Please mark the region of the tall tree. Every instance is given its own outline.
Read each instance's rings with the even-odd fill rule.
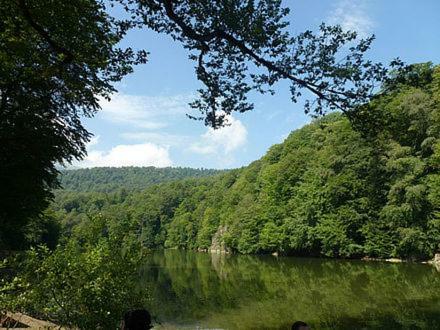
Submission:
[[[126,22],[116,20],[107,14],[103,2],[92,0],[65,1],[61,0],[47,1],[27,0],[7,1],[0,2],[0,101],[0,248],[18,248],[23,241],[24,227],[31,218],[36,218],[47,205],[52,189],[57,184],[57,172],[55,164],[82,158],[85,153],[85,144],[92,135],[81,125],[80,116],[90,117],[99,109],[98,98],[108,98],[114,90],[113,84],[131,71],[133,65],[145,61],[146,53],[116,47],[130,25]]]

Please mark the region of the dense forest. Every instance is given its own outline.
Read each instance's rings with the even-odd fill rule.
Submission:
[[[130,191],[135,190],[142,190],[154,184],[191,177],[202,177],[212,175],[220,172],[219,170],[205,169],[199,169],[176,167],[156,168],[152,167],[126,167],[116,168],[106,167],[65,170],[60,173],[60,185],[63,191],[86,192],[112,192],[123,188]]]
[[[219,249],[247,254],[275,252],[292,255],[309,255],[333,257],[395,257],[415,259],[430,259],[440,246],[440,67],[423,64],[414,67],[413,71],[398,79],[393,92],[377,97],[364,107],[363,126],[357,126],[344,115],[335,112],[293,132],[283,143],[272,146],[265,156],[244,168],[229,171],[205,178],[190,178],[151,186],[141,191],[128,192],[124,189],[107,191],[107,182],[98,183],[96,191],[59,193],[48,211],[54,218],[61,219],[67,234],[76,225],[88,227],[88,220],[97,215],[115,222],[125,221],[132,224],[135,236],[146,248]],[[77,177],[75,185],[80,190],[89,190],[90,182],[101,182],[103,170],[97,169],[86,173],[84,181]]]
[[[274,254],[335,258],[390,257],[425,261],[440,251],[440,66],[431,63],[407,64],[396,57],[387,64],[375,61],[367,55],[376,36],[347,30],[341,19],[301,31],[302,21],[294,26],[286,0],[231,1],[157,0],[18,0],[0,2],[0,245],[0,325],[9,327],[16,312],[56,323],[61,329],[104,329],[127,328],[121,318],[134,309],[146,309],[152,303],[166,311],[159,298],[171,286],[178,291],[177,297],[202,297],[196,304],[200,317],[207,316],[202,305],[212,303],[187,286],[196,278],[185,259],[183,250],[232,252],[238,255],[202,254],[197,259],[201,266],[205,257],[256,259],[261,257],[237,254]],[[224,128],[232,116],[255,110],[255,95],[280,93],[279,83],[288,88],[288,97],[314,119],[311,123],[292,132],[283,143],[272,146],[264,157],[242,168],[225,171],[181,168],[102,168],[60,172],[60,168],[85,160],[93,133],[85,125],[121,93],[128,96],[189,95],[186,117],[203,122],[209,131]],[[368,283],[380,283],[388,287],[406,280],[398,274],[387,277],[371,268],[378,281],[353,267],[356,276],[350,279],[343,267],[328,270],[327,274],[338,272],[334,282],[319,278],[312,270],[293,285],[272,273],[233,265],[241,290],[236,290],[226,276],[201,272],[196,288],[210,289],[216,302],[216,292],[252,293],[268,283],[269,295],[283,298],[279,311],[293,301],[301,303],[298,294],[331,317],[336,310],[328,297],[336,296],[328,284],[341,283],[356,293],[336,298],[356,307],[383,328],[393,316],[407,315],[418,322],[426,317],[436,329],[440,301],[427,290],[436,291],[431,277],[416,276],[420,286],[400,285],[386,301],[393,308],[377,307],[386,312],[376,320],[369,307]],[[142,129],[174,135],[168,121],[180,121],[180,107],[138,106],[143,115],[133,115],[129,105],[114,106],[120,116],[106,133],[118,137],[117,127]],[[150,48],[164,61],[151,61],[150,73],[123,80],[138,66],[150,62]],[[177,278],[161,270],[155,252],[165,254],[159,259],[176,266]],[[198,87],[184,77],[186,64],[177,58],[182,54],[190,61]],[[252,317],[264,308],[256,294],[250,314],[239,313],[240,319]],[[424,52],[396,54],[414,62],[436,53]],[[169,39],[180,51],[170,52],[150,32]],[[247,278],[253,285],[248,291],[240,284],[248,271],[266,281]],[[143,265],[155,273],[147,288],[142,281]],[[290,279],[298,278],[306,268],[284,268]],[[325,12],[311,8],[313,23]],[[398,29],[388,37],[398,40],[406,34]],[[391,59],[391,52],[378,52],[376,58]],[[405,46],[418,44],[419,40],[402,38]],[[422,315],[412,305],[431,307]],[[423,35],[436,30],[417,25]],[[288,300],[278,294],[291,287]],[[192,307],[185,298],[178,308]],[[153,113],[168,113],[163,121]],[[225,284],[215,291],[216,280]],[[178,79],[163,85],[162,79]],[[269,256],[260,259],[279,260]]]
[[[0,269],[7,269],[0,285],[0,304],[5,310],[20,311],[64,325],[88,329],[115,327],[125,310],[146,306],[149,299],[154,299],[156,279],[152,289],[139,286],[140,266],[151,257],[150,249],[163,248],[202,250],[221,250],[246,254],[274,253],[345,258],[374,257],[396,257],[417,260],[430,259],[440,246],[440,67],[428,63],[412,66],[408,74],[396,76],[389,92],[381,94],[357,110],[357,120],[349,114],[333,113],[320,118],[290,134],[283,143],[272,146],[265,156],[246,167],[197,178],[187,178],[154,184],[144,189],[121,188],[105,191],[111,186],[96,184],[103,191],[54,191],[55,199],[41,217],[40,226],[31,228],[34,248],[1,262]],[[114,173],[127,170],[96,170],[84,173]],[[102,180],[99,176],[85,180],[84,186]],[[78,181],[75,187],[83,187]]]

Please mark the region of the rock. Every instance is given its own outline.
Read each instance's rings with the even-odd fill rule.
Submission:
[[[435,264],[440,264],[440,253],[436,253],[434,257],[434,260],[433,260]]]
[[[361,260],[366,261],[379,261],[381,260],[377,258],[373,258],[368,256],[365,256],[361,258]]]
[[[272,256],[278,257],[279,255],[279,253],[278,252],[274,252],[273,251]]]
[[[209,252],[214,253],[229,253],[229,251],[226,246],[222,239],[223,235],[227,232],[227,226],[219,226],[218,230],[216,232],[213,236],[211,245],[209,249]]]

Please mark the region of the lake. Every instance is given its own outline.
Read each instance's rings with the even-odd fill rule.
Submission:
[[[150,297],[150,311],[162,329],[196,329],[288,329],[295,320],[305,320],[314,329],[440,329],[440,273],[433,266],[411,263],[394,264],[382,262],[263,256],[226,255],[201,253],[173,250],[155,251],[148,256],[141,272],[141,287],[148,290]]]

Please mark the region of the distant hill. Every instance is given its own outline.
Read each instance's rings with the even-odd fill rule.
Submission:
[[[120,189],[133,190],[141,190],[155,184],[177,180],[187,178],[193,178],[204,177],[216,174],[222,172],[222,170],[185,168],[181,167],[168,167],[164,168],[148,167],[123,167],[119,168],[113,167],[99,167],[92,168],[69,170],[62,171],[60,175],[60,181],[62,189],[75,192],[112,192]]]

